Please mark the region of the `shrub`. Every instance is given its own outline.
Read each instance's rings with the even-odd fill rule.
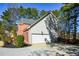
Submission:
[[[15,46],[16,47],[18,48],[23,46],[24,44],[24,37],[22,35],[18,35],[16,39]]]
[[[12,43],[12,41],[10,37],[5,37],[4,42],[7,43]]]

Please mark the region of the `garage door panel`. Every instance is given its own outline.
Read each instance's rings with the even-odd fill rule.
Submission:
[[[32,43],[45,43],[45,39],[49,40],[50,41],[49,35],[32,35]]]

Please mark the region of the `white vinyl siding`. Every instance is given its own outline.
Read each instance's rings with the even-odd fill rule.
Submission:
[[[45,18],[36,24],[30,29],[29,28],[30,33],[29,36],[30,34],[29,38],[32,42],[32,44],[37,43],[45,43],[45,39],[49,40],[50,42],[50,38],[49,33],[46,27],[45,21],[47,17],[47,15]]]

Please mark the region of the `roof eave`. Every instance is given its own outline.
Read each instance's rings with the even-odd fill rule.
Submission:
[[[26,28],[27,31],[32,28],[32,27],[43,19],[48,15],[51,13],[47,13],[38,20],[34,23],[27,29]]]
[[[49,12],[47,13],[38,20],[31,25],[28,29],[27,29],[23,31],[28,31],[30,29],[36,24],[46,17],[47,15],[52,14],[57,20],[57,17],[51,12]]]

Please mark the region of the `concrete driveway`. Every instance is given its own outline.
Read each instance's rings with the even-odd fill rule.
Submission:
[[[34,46],[30,47],[18,48],[0,48],[0,56],[79,56],[79,46],[71,45],[65,45],[59,44],[55,44],[55,45],[51,47],[42,45],[37,47],[36,46],[32,47]],[[41,46],[42,46],[42,47],[41,48]]]

